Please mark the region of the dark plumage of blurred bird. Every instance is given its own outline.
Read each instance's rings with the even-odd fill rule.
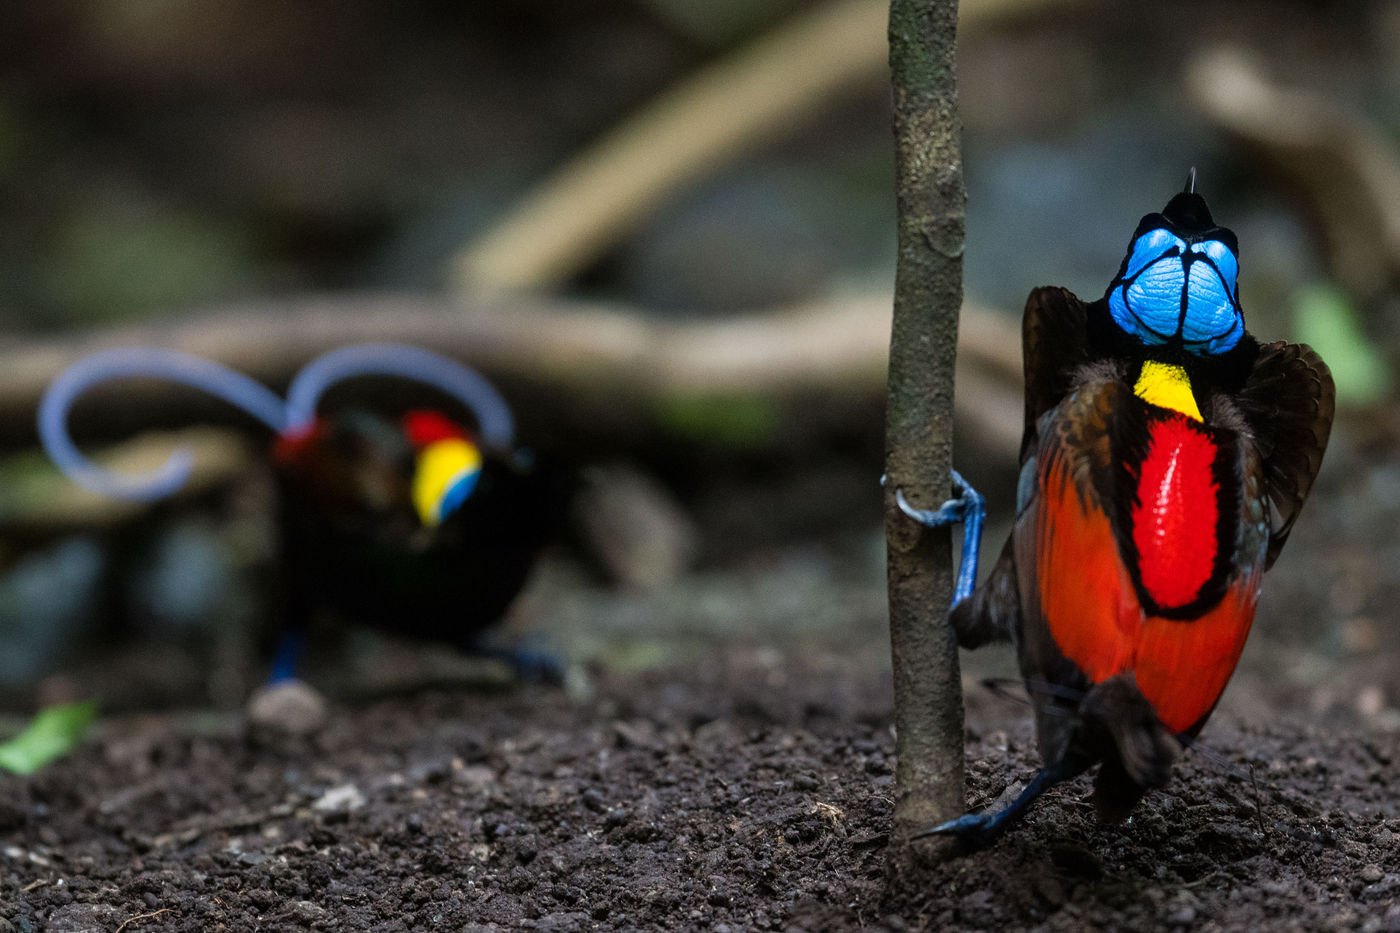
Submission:
[[[84,459],[67,435],[67,412],[76,398],[93,385],[116,378],[161,377],[208,391],[259,418],[278,434],[271,457],[279,485],[280,588],[285,598],[281,636],[273,666],[273,682],[295,678],[309,621],[318,610],[413,638],[439,640],[475,654],[501,658],[527,679],[559,680],[562,664],[549,655],[493,644],[482,637],[515,599],[564,512],[569,488],[560,472],[536,468],[532,455],[515,447],[513,418],[503,399],[483,378],[460,364],[410,346],[368,344],[342,348],[314,359],[294,378],[285,401],[253,380],[209,361],[168,350],[131,348],[102,352],[79,361],[53,381],[39,409],[40,434],[54,461],[79,483],[101,493],[150,502],[179,489],[189,472],[188,456],[178,451],[162,469],[136,477],[111,475]],[[395,376],[425,383],[453,397],[476,421],[474,430],[438,411],[412,411],[395,420],[356,410],[326,416],[317,414],[318,401],[331,384],[364,375]]]
[[[1097,812],[1105,822],[1125,819],[1145,791],[1165,784],[1176,756],[1202,730],[1236,665],[1254,617],[1263,574],[1278,558],[1320,467],[1335,409],[1330,370],[1309,346],[1279,342],[1261,344],[1245,330],[1237,286],[1238,246],[1234,232],[1217,225],[1194,185],[1194,169],[1185,190],[1139,223],[1117,275],[1102,298],[1086,304],[1064,288],[1037,288],[1028,299],[1023,324],[1025,419],[1015,529],[986,581],[956,602],[950,618],[963,648],[1011,639],[1033,704],[1043,767],[1016,801],[1000,812],[970,814],[919,834],[954,834],[974,844],[987,843],[1015,821],[1044,789],[1098,765],[1094,794]],[[979,515],[979,498],[969,490],[937,512],[904,511],[930,526]]]
[[[280,492],[281,575],[293,640],[283,643],[295,651],[296,633],[320,609],[406,637],[447,642],[467,652],[502,657],[527,679],[558,680],[559,662],[543,654],[491,646],[480,638],[501,617],[524,586],[538,556],[555,531],[565,507],[566,487],[557,472],[536,469],[527,457],[483,449],[472,432],[437,411],[413,411],[394,421],[362,411],[348,411],[282,434],[272,453]],[[276,677],[291,676],[294,657],[278,657]]]

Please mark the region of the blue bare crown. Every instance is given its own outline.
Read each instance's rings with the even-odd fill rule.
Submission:
[[[1239,341],[1244,329],[1237,288],[1238,263],[1234,253],[1224,242],[1215,239],[1191,243],[1161,227],[1141,235],[1134,241],[1124,273],[1109,288],[1109,309],[1117,325],[1149,346],[1179,341],[1187,351],[1197,355],[1213,355],[1229,351]]]
[[[1144,216],[1138,227],[1118,275],[1110,285],[1106,297],[1111,317],[1117,326],[1146,346],[1177,346],[1195,356],[1223,354],[1235,347],[1245,332],[1238,294],[1238,247],[1234,233],[1215,224],[1203,198],[1194,192],[1194,168],[1185,190],[1171,199],[1164,211]]]

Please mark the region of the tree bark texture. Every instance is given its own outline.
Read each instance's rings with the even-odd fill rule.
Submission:
[[[896,144],[898,251],[888,384],[885,509],[888,556],[888,583],[897,737],[896,797],[891,842],[892,866],[906,860],[908,835],[961,813],[964,807],[963,706],[956,640],[947,619],[952,587],[950,532],[922,528],[897,510],[893,493],[900,488],[915,507],[933,508],[949,497],[954,367],[962,284],[965,202],[954,64],[958,0],[892,0],[889,30]]]

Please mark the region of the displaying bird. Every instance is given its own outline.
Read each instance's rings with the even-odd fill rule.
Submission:
[[[1245,330],[1238,292],[1238,244],[1233,232],[1216,224],[1191,172],[1185,190],[1139,222],[1119,270],[1101,299],[1086,304],[1064,288],[1040,287],[1029,295],[1023,322],[1025,417],[1015,527],[989,577],[973,590],[976,536],[965,534],[963,581],[950,617],[961,646],[971,648],[996,640],[1012,640],[1033,706],[1043,767],[1016,800],[1000,812],[970,814],[918,834],[955,834],[976,845],[989,842],[1017,820],[1046,788],[1098,765],[1093,798],[1101,820],[1124,819],[1147,789],[1163,786],[1181,748],[1190,744],[1210,717],[1236,665],[1254,617],[1263,574],[1277,560],[1317,475],[1335,413],[1333,382],[1328,368],[1310,347],[1282,342],[1260,343]],[[901,509],[926,525],[981,519],[980,498],[957,477],[963,495],[935,512],[914,509],[899,495]]]
[[[553,474],[481,446],[472,432],[436,411],[411,411],[395,421],[357,410],[320,418],[300,429],[280,435],[272,456],[280,490],[281,578],[291,633],[280,645],[273,680],[293,676],[302,628],[318,609],[411,638],[446,642],[468,653],[505,659],[523,679],[556,681],[561,677],[560,662],[545,654],[495,646],[481,637],[501,617],[526,583],[538,555],[549,540],[563,511],[563,490]]]
[[[513,419],[506,403],[486,380],[462,365],[413,347],[370,344],[342,348],[315,359],[294,378],[285,402],[259,383],[207,360],[165,350],[132,347],[93,355],[68,368],[50,387],[40,407],[40,434],[54,461],[79,483],[99,492],[137,500],[160,499],[182,486],[189,471],[188,456],[178,451],[163,468],[145,476],[113,476],[85,460],[67,435],[67,411],[79,395],[97,383],[121,377],[163,377],[208,391],[251,413],[278,433],[271,457],[279,488],[279,581],[285,604],[272,681],[295,678],[308,623],[318,610],[410,637],[444,641],[470,653],[502,658],[528,679],[558,680],[562,666],[549,655],[494,645],[482,638],[520,591],[563,510],[564,486],[554,473],[537,469],[528,453],[515,449]],[[438,411],[412,411],[395,420],[355,409],[329,416],[315,413],[322,394],[334,383],[364,375],[391,375],[426,383],[451,396],[472,413],[477,427],[473,431]]]

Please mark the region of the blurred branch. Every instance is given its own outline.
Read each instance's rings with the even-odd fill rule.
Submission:
[[[6,480],[0,494],[0,534],[42,537],[116,525],[147,512],[150,504],[121,500],[91,492],[73,483],[43,456],[28,454],[0,461],[0,474]],[[255,458],[246,438],[235,432],[204,427],[195,427],[173,432],[151,432],[118,444],[93,458],[106,469],[123,474],[144,472],[159,467],[176,447],[190,451],[194,457],[189,479],[176,495],[177,499],[195,498],[246,475]]]
[[[804,14],[669,91],[560,170],[495,227],[467,246],[455,264],[455,280],[461,288],[543,289],[560,282],[597,257],[670,194],[738,154],[793,129],[831,103],[839,91],[875,82],[881,75],[885,57],[883,0],[838,0]]]
[[[843,97],[877,85],[887,67],[887,0],[835,0],[791,19],[766,36],[711,65],[660,96],[545,180],[492,228],[467,245],[453,262],[452,278],[459,290],[546,290],[571,277],[599,257],[668,198],[741,155],[792,133]],[[1010,15],[1076,2],[1072,0],[970,0],[964,4],[959,27],[965,32]]]
[[[1214,123],[1248,147],[1266,170],[1274,172],[1305,199],[1322,230],[1333,274],[1362,302],[1373,301],[1390,291],[1400,276],[1400,155],[1381,129],[1339,100],[1310,91],[1285,88],[1274,83],[1239,50],[1223,48],[1199,56],[1188,69],[1188,89],[1200,110]]]
[[[883,398],[890,320],[888,297],[881,295],[710,321],[667,322],[634,310],[553,299],[481,299],[462,303],[405,295],[306,297],[257,306],[238,306],[160,324],[52,338],[12,339],[0,344],[0,446],[12,448],[35,444],[34,412],[45,387],[63,369],[87,354],[116,345],[166,346],[217,360],[275,387],[283,386],[308,359],[335,347],[363,341],[401,341],[433,349],[476,366],[514,397],[513,388],[550,399],[548,416],[571,424],[574,437],[614,427],[620,436],[655,417],[656,400],[678,395],[696,398],[754,395],[785,398],[818,410],[811,423],[843,416],[827,402],[847,402],[846,413]],[[1019,403],[987,405],[989,399],[1018,393],[1020,366],[1015,323],[993,312],[970,307],[964,310],[963,349],[975,391],[959,395],[969,401],[957,411],[993,443],[1013,453],[1021,432]],[[194,390],[125,382],[93,389],[78,407],[96,430],[116,431],[113,415],[135,411],[150,424],[163,412],[188,410]]]

